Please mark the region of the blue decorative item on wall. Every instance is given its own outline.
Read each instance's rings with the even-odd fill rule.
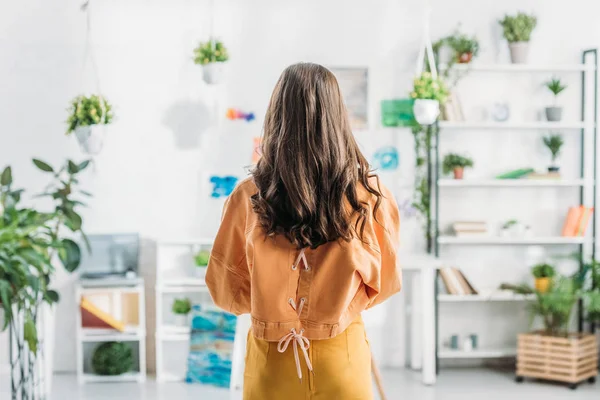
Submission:
[[[383,170],[394,170],[398,168],[399,164],[399,156],[398,152],[396,148],[391,146],[386,146],[388,147],[383,147],[376,151],[374,155],[374,161],[373,163],[376,168]]]
[[[229,196],[235,187],[235,186],[239,178],[232,176],[211,176],[210,181],[213,185],[211,196],[215,198],[225,197]]]

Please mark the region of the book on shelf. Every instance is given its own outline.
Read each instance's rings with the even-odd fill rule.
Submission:
[[[570,207],[567,214],[563,227],[562,234],[563,237],[579,237],[584,236],[593,214],[594,210],[593,208],[582,206],[575,207]]]
[[[460,270],[456,268],[450,267],[444,267],[439,270],[440,276],[448,294],[455,295],[473,295],[478,293]]]
[[[452,224],[453,231],[457,237],[474,236],[478,236],[487,235],[488,231],[486,222],[478,221],[459,221]]]
[[[532,168],[523,168],[519,169],[513,170],[496,176],[496,179],[518,179],[526,177],[536,171]]]

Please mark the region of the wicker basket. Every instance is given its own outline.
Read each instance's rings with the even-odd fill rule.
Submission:
[[[598,345],[595,335],[582,333],[570,334],[565,337],[550,336],[539,332],[518,335],[517,366],[516,378],[519,383],[525,378],[535,378],[568,383],[571,388],[576,388],[578,384],[586,380],[593,383],[598,373]]]

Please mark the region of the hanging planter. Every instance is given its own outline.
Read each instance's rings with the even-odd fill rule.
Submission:
[[[97,95],[92,95],[88,97],[82,95],[77,97],[72,101],[70,109],[70,115],[67,121],[68,125],[67,135],[74,132],[81,148],[84,152],[91,155],[95,155],[99,154],[103,147],[105,132],[104,125],[110,124],[113,118],[111,105],[102,97]]]
[[[203,80],[208,84],[216,84],[221,83],[224,79],[225,62],[229,59],[228,53],[226,48],[222,42],[212,39],[207,42],[201,42],[194,50],[194,62],[203,67]]]
[[[429,72],[423,72],[420,76],[414,79],[414,85],[413,90],[410,95],[414,100],[413,111],[416,121],[421,125],[431,125],[436,121],[440,113],[440,104],[443,104],[447,98],[449,93],[445,84],[441,78],[435,77]]]
[[[413,106],[413,111],[416,121],[421,125],[430,125],[434,123],[437,119],[440,113],[440,105],[439,101],[435,100],[427,99],[416,99]]]

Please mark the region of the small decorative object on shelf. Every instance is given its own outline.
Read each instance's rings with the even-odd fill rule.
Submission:
[[[564,222],[562,234],[563,237],[572,237],[585,236],[586,231],[593,214],[594,208],[582,206],[578,206],[576,207],[570,207]]]
[[[390,99],[390,100],[381,100],[381,111],[382,125],[386,127],[412,127],[414,124],[414,116],[413,111],[414,99]]]
[[[503,28],[503,34],[509,45],[511,60],[513,64],[522,64],[527,62],[529,47],[529,43],[532,32],[536,26],[537,22],[537,18],[533,15],[529,15],[521,12],[514,16],[505,15],[503,19],[499,21],[500,24]]]
[[[175,299],[173,303],[172,310],[175,317],[175,322],[177,326],[188,327],[189,323],[189,319],[188,316],[191,310],[191,302],[187,297],[182,299]]]
[[[549,264],[544,263],[535,265],[532,269],[532,273],[535,279],[534,285],[537,292],[542,293],[546,293],[550,288],[552,284],[552,278],[556,275],[556,271],[554,267]]]
[[[228,51],[222,42],[212,38],[209,41],[200,43],[194,50],[194,63],[202,66],[203,72],[203,79],[208,84],[217,84],[222,81],[224,73],[224,64],[229,58]]]
[[[562,135],[558,134],[552,134],[543,138],[543,142],[546,147],[550,150],[552,159],[552,165],[548,167],[548,172],[553,173],[559,173],[560,168],[557,164],[557,159],[560,153],[561,147],[563,146],[564,142]]]
[[[440,113],[440,104],[444,104],[449,94],[446,84],[441,78],[434,78],[430,72],[423,72],[420,76],[415,78],[413,90],[410,94],[411,98],[415,99],[413,108],[413,112],[416,120],[420,125],[431,125],[436,121]]]
[[[444,157],[443,164],[443,173],[447,175],[451,172],[455,173],[454,174],[454,179],[463,179],[464,173],[464,169],[468,167],[473,167],[473,162],[470,158],[459,155],[460,154],[449,153]]]
[[[479,42],[475,36],[470,37],[470,36],[457,32],[446,39],[449,46],[454,52],[454,56],[457,63],[462,64],[467,64],[471,62],[474,57],[476,57],[479,51]]]
[[[563,85],[560,79],[554,78],[544,84],[551,91],[554,96],[554,105],[549,107],[545,107],[545,112],[547,121],[553,122],[557,122],[561,121],[562,117],[562,107],[557,106],[557,98],[559,94],[567,88],[567,85]]]
[[[525,226],[517,220],[513,219],[504,223],[500,231],[500,237],[523,237],[525,233]]]
[[[196,268],[195,266],[196,275],[200,278],[204,278],[206,274],[206,270],[210,256],[210,251],[206,250],[201,250],[196,254],[195,259]]]
[[[460,349],[459,348],[459,336],[455,334],[453,335],[451,335],[449,344],[451,349],[456,350]]]
[[[131,371],[133,367],[134,361],[132,349],[128,344],[121,342],[107,342],[99,345],[94,352],[92,359],[92,369],[97,375],[110,376],[121,375]]]
[[[496,103],[492,106],[491,113],[492,117],[494,121],[499,122],[506,122],[510,117],[510,109],[508,104],[506,103]]]
[[[470,334],[469,337],[471,341],[472,349],[476,350],[478,347],[478,335],[476,334]]]
[[[66,134],[70,134],[74,132],[81,148],[85,153],[94,155],[99,154],[102,149],[104,141],[104,125],[110,124],[113,118],[112,107],[105,98],[99,95],[93,95],[87,96],[81,95],[72,100],[69,110],[70,114],[67,121],[68,126]]]

